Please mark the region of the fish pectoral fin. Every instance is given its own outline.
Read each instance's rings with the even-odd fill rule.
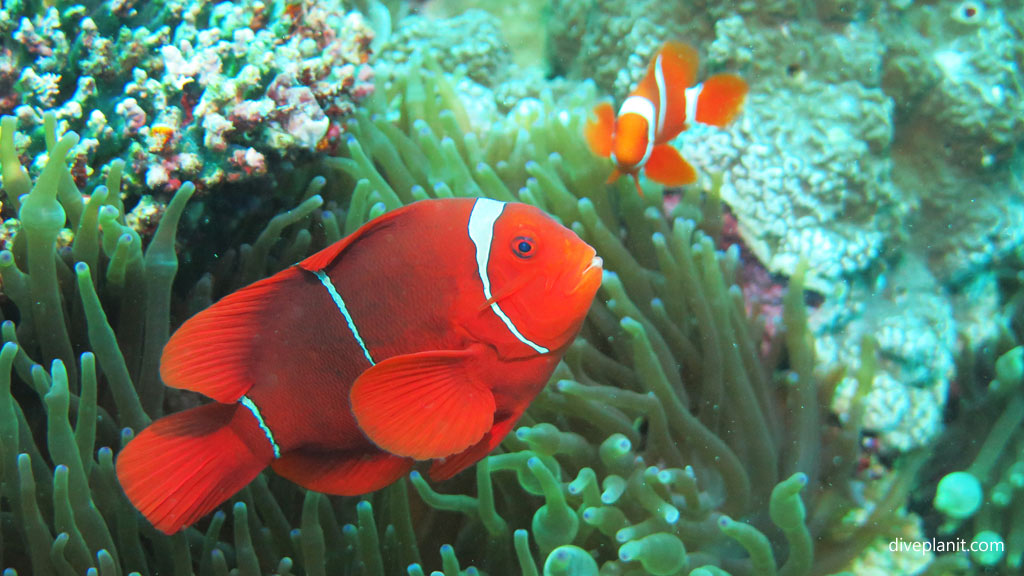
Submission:
[[[471,350],[439,350],[392,357],[377,364],[360,375],[353,385],[350,396],[351,406],[359,427],[373,443],[387,452],[400,456],[424,460],[449,456],[463,451],[477,443],[492,428],[496,402],[488,386],[473,375],[470,366],[477,353]]]
[[[588,118],[584,131],[585,138],[590,148],[594,154],[606,158],[611,155],[613,134],[615,125],[615,116],[614,111],[610,103],[604,102],[595,107],[593,112],[596,119]]]
[[[289,451],[270,464],[277,474],[308,489],[327,494],[349,496],[361,495],[378,490],[389,485],[410,471],[414,464],[413,460],[393,455],[370,447],[367,451],[340,451],[324,452],[307,449]]]
[[[644,168],[645,175],[649,178],[667,186],[679,186],[692,183],[697,179],[696,171],[692,165],[684,159],[676,149],[666,143],[655,147],[649,159]]]

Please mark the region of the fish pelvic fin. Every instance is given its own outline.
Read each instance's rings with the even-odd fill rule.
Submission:
[[[237,404],[229,405],[212,403],[187,410],[157,420],[131,440],[119,454],[116,463],[116,475],[129,500],[155,528],[166,534],[172,534],[193,523],[210,512],[253,480],[274,458],[273,448],[251,413]]]
[[[644,194],[640,183],[638,173],[634,172],[630,174],[634,182],[637,192],[642,199]]]
[[[731,74],[719,74],[709,78],[703,82],[696,109],[696,122],[721,127],[728,125],[739,114],[749,89],[747,83],[741,77]]]
[[[522,414],[521,410],[511,416],[498,420],[479,442],[462,452],[443,459],[438,459],[433,462],[429,470],[429,475],[432,481],[442,481],[450,478],[474,464],[486,456],[498,446],[507,435]]]

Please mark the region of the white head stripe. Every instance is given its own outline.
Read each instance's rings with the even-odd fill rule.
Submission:
[[[686,122],[690,124],[695,124],[696,120],[698,101],[703,88],[703,84],[698,84],[685,90],[686,113]]]
[[[659,136],[663,132],[666,115],[666,91],[664,75],[662,65],[662,56],[659,54],[657,58],[655,69],[655,78],[658,91],[659,101],[657,128],[657,133]]]
[[[468,224],[468,232],[471,240],[475,246],[478,271],[483,287],[483,293],[485,300],[490,300],[492,295],[488,271],[487,271],[495,223],[505,207],[505,203],[485,198],[478,198],[473,207]],[[507,315],[501,309],[497,302],[493,302],[490,306],[492,310],[507,327],[515,337],[541,354],[548,353],[548,349],[531,341],[521,334]]]
[[[491,291],[489,277],[487,271],[491,245],[493,238],[493,228],[496,221],[504,209],[505,203],[489,199],[481,198],[475,201],[469,220],[468,229],[469,236],[476,248],[476,258],[479,275],[483,285],[485,299],[491,299]]]

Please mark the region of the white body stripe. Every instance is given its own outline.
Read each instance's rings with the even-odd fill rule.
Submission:
[[[259,426],[272,446],[274,457],[278,459],[281,455],[280,449],[276,442],[270,429],[265,422],[258,408],[251,399],[244,395],[237,402],[250,411],[257,421]]]
[[[695,124],[696,122],[697,109],[699,97],[703,88],[703,84],[698,84],[685,90],[686,116],[686,122],[690,124]]]
[[[655,76],[659,99],[659,107],[657,111],[657,130],[656,134],[659,135],[663,133],[666,116],[666,95],[667,93],[662,65],[662,56],[659,54],[657,58],[655,69]]]
[[[644,155],[636,166],[642,166],[646,163],[652,152],[655,139],[655,130],[657,122],[655,110],[653,103],[649,99],[639,96],[630,96],[625,100],[620,108],[618,115],[619,118],[626,114],[634,113],[639,115],[646,120],[648,128],[648,135],[646,149]]]
[[[505,207],[505,203],[485,198],[476,199],[469,219],[468,228],[469,236],[475,247],[475,251],[478,273],[482,283],[485,301],[491,299],[492,294],[489,276],[487,271],[493,238],[494,225]],[[507,327],[515,337],[541,354],[548,353],[548,349],[533,342],[522,335],[511,320],[503,311],[497,302],[493,302],[490,306],[492,310]]]
[[[345,319],[352,334],[364,353],[364,355],[371,365],[376,365],[359,333],[353,320],[343,300],[330,279],[325,272],[319,270],[314,273],[326,289],[337,307]]]

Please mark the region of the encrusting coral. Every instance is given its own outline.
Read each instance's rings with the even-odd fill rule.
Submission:
[[[0,85],[12,84],[0,101],[0,113],[17,115],[26,133],[41,125],[44,111],[54,112],[62,131],[74,130],[82,136],[72,152],[78,184],[92,187],[101,182],[112,161],[125,161],[124,183],[127,193],[141,190],[174,192],[185,180],[193,181],[201,193],[214,186],[273,174],[277,163],[294,162],[339,145],[343,121],[372,90],[372,70],[367,62],[374,33],[359,12],[350,11],[342,0],[195,2],[169,1],[150,2],[91,2],[66,8],[29,2],[6,3],[0,13],[0,29],[15,50],[0,51]],[[40,152],[35,139],[20,139],[18,151],[32,156]],[[33,173],[43,166],[29,166]]]
[[[543,103],[529,122],[513,114],[482,136],[468,129],[467,116],[448,81],[428,67],[391,81],[376,106],[352,120],[347,157],[328,160],[324,175],[293,191],[293,209],[273,218],[252,245],[230,253],[186,295],[172,284],[178,264],[174,233],[194,187],[180,186],[147,246],[124,221],[118,169],[86,197],[81,196],[65,161],[78,136],[49,131],[46,167],[33,183],[13,153],[14,119],[4,119],[0,144],[4,191],[20,202],[21,228],[0,260],[7,304],[0,357],[0,472],[3,509],[3,564],[25,573],[188,573],[423,574],[422,565],[440,566],[446,576],[481,573],[584,574],[601,574],[784,575],[823,574],[842,569],[862,549],[895,524],[909,487],[910,474],[878,486],[873,510],[850,522],[859,419],[843,429],[826,423],[798,272],[785,303],[785,334],[761,357],[759,324],[748,316],[738,287],[739,251],[719,249],[721,206],[717,188],[691,191],[668,221],[661,211],[662,190],[649,187],[641,200],[630,185],[605,187],[606,168],[588,152],[580,134],[589,102]],[[596,247],[609,271],[581,336],[500,453],[484,458],[472,473],[433,488],[417,473],[359,501],[326,497],[265,474],[238,495],[228,509],[175,536],[165,537],[149,526],[126,502],[112,473],[118,447],[167,406],[195,401],[178,393],[165,397],[155,368],[174,310],[195,311],[229,288],[260,278],[351,232],[371,217],[420,198],[454,195],[518,200],[542,206]],[[56,250],[64,227],[75,232],[69,247]],[[396,115],[378,115],[385,103],[395,106]]]

